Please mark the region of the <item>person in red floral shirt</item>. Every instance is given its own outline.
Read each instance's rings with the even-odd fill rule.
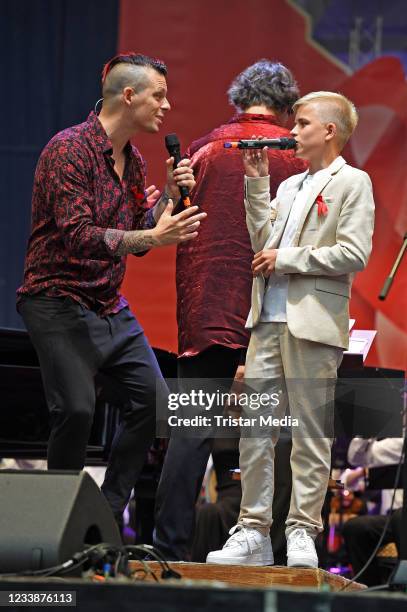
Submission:
[[[53,137],[42,152],[35,173],[32,203],[32,228],[25,262],[24,281],[18,292],[17,305],[38,354],[51,421],[48,455],[48,469],[74,470],[83,468],[95,405],[95,375],[100,371],[126,392],[127,404],[113,445],[104,483],[102,488],[119,522],[154,436],[156,384],[165,393],[166,387],[153,352],[127,302],[120,294],[128,254],[141,255],[151,248],[188,241],[196,238],[198,227],[205,214],[192,207],[173,216],[173,199],[179,197],[179,186],[193,187],[195,182],[189,160],[184,160],[173,170],[173,158],[167,160],[167,184],[154,207],[148,209],[147,200],[160,195],[155,188],[145,189],[145,162],[129,140],[140,132],[157,133],[170,106],[167,99],[166,66],[161,61],[139,54],[132,53],[114,57],[105,67],[102,80],[103,105],[99,116],[92,112],[84,123],[64,130]]]

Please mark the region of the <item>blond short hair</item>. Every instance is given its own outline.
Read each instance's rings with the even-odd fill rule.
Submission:
[[[347,98],[343,95],[338,93],[325,91],[319,91],[317,92],[312,92],[300,98],[294,103],[293,108],[294,112],[301,106],[307,104],[316,103],[318,107],[318,113],[319,117],[323,123],[333,123],[337,126],[338,139],[342,149],[349,139],[356,127],[358,122],[358,114],[355,105]]]

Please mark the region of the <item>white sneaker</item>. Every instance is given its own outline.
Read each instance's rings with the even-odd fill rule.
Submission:
[[[235,525],[229,532],[231,536],[227,541],[221,550],[210,552],[207,557],[206,562],[214,564],[249,565],[261,566],[274,564],[274,560],[270,536],[264,536],[254,528]]]
[[[301,567],[318,568],[318,559],[313,539],[308,535],[305,529],[296,529],[287,536],[287,567]]]

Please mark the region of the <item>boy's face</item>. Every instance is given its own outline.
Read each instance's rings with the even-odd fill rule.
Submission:
[[[318,113],[318,106],[324,102],[316,102],[302,105],[296,110],[295,119],[295,126],[290,132],[297,142],[296,156],[308,160],[316,159],[322,156],[328,142],[332,137],[332,131],[328,126],[332,127],[332,123],[327,124],[320,121]]]

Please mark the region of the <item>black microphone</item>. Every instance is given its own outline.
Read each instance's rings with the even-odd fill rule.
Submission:
[[[170,156],[174,158],[174,168],[176,168],[178,164],[181,160],[180,143],[178,137],[175,133],[165,135],[165,142],[167,150]],[[179,186],[180,193],[182,202],[185,207],[190,207],[191,203],[189,196],[189,189],[184,186]]]
[[[231,149],[237,148],[242,149],[261,149],[265,147],[273,149],[295,149],[297,145],[296,140],[292,138],[282,137],[283,138],[269,139],[264,139],[260,140],[256,139],[248,140],[242,140],[224,143],[224,148]]]

